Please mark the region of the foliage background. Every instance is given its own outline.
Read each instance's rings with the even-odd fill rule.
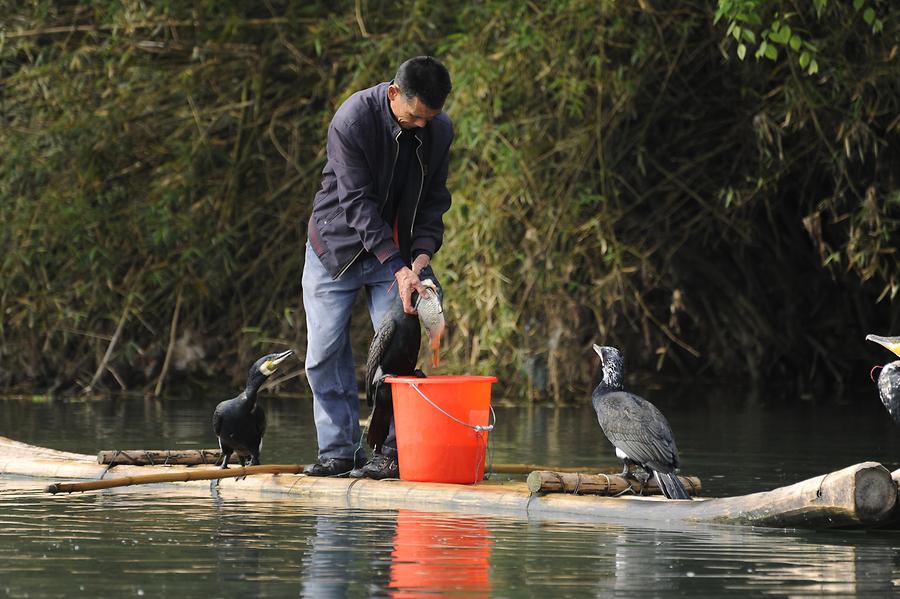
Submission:
[[[869,364],[887,358],[863,343],[866,332],[900,333],[898,260],[900,86],[898,5],[890,2],[731,0],[689,2],[581,0],[535,3],[493,0],[471,3],[359,0],[352,2],[65,2],[0,0],[0,315],[0,388],[57,391],[124,388],[159,393],[183,380],[240,381],[256,355],[281,347],[306,347],[299,286],[305,227],[323,161],[325,132],[333,110],[353,91],[390,78],[402,59],[434,53],[449,66],[455,87],[447,106],[457,128],[450,182],[455,204],[446,218],[448,237],[434,264],[445,285],[451,325],[443,371],[497,374],[507,397],[562,399],[587,392],[596,376],[592,341],[622,346],[634,371],[730,384],[772,386],[813,397],[866,381]],[[354,324],[359,362],[372,332],[362,312]]]

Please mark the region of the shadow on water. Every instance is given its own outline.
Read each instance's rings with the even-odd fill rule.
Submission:
[[[173,486],[51,497],[40,492],[45,482],[0,479],[0,597],[111,596],[317,597],[446,595],[543,597],[548,596],[721,596],[723,591],[782,596],[887,596],[900,580],[900,533],[889,531],[860,532],[775,530],[717,526],[642,526],[633,522],[567,523],[470,514],[351,509],[299,499],[248,500],[219,495],[212,489]],[[768,405],[761,401],[735,402],[713,394],[691,401],[653,398],[670,420],[677,437],[685,472],[702,477],[705,495],[730,495],[773,488],[870,459],[897,469],[900,439],[874,395],[840,404]],[[164,402],[118,399],[100,402],[51,402],[0,401],[0,434],[35,444],[91,454],[101,449],[213,447],[210,415],[217,399],[201,398]],[[613,466],[617,463],[588,405],[497,408],[497,427],[491,435],[492,457],[496,462],[539,462],[564,465]],[[316,456],[309,401],[263,398],[270,417],[263,462],[307,462]]]

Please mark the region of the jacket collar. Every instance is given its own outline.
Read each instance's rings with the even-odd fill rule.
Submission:
[[[382,111],[382,115],[389,129],[392,139],[396,140],[399,134],[403,131],[390,108],[390,104],[387,92],[389,85],[393,83],[392,79],[391,81],[382,83],[378,86],[379,105]],[[426,127],[417,129],[412,133],[421,145],[423,138],[422,134],[428,126],[426,123]]]

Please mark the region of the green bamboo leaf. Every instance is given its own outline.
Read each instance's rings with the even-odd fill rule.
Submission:
[[[789,25],[785,24],[780,31],[781,43],[787,44],[792,36],[792,31]]]
[[[818,65],[817,60],[813,59],[810,64],[808,71],[810,75],[816,74],[818,71]]]
[[[768,45],[765,51],[765,56],[769,59],[775,61],[778,57],[778,52],[776,47],[772,45]]]
[[[871,7],[867,7],[863,14],[863,18],[866,23],[870,25],[874,22],[875,16],[875,11]]]
[[[790,47],[795,51],[799,50],[802,45],[802,41],[800,37],[794,34],[790,39]]]
[[[744,60],[746,53],[746,48],[745,44],[739,44],[737,50],[737,54],[739,58],[739,59]]]
[[[789,41],[790,37],[790,27],[785,26],[773,31],[773,32],[770,36],[770,40],[777,43],[785,44]]]
[[[741,33],[742,37],[747,41],[751,43],[756,43],[756,37],[753,31],[749,29],[743,29]]]
[[[802,69],[806,69],[809,64],[811,59],[811,54],[807,51],[803,51],[799,58],[799,63]]]
[[[864,4],[864,0],[853,0],[853,5],[854,11],[859,11],[862,7]]]

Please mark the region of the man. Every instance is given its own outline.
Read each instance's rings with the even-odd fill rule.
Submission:
[[[394,80],[357,92],[345,101],[336,112],[328,129],[326,163],[308,227],[308,238],[302,281],[308,335],[305,368],[314,398],[314,413],[319,450],[317,462],[303,471],[310,476],[344,475],[360,465],[365,454],[360,445],[359,400],[349,333],[350,314],[357,292],[365,288],[371,320],[376,328],[398,292],[406,313],[415,314],[411,301],[413,291],[424,292],[418,275],[443,243],[443,216],[452,201],[446,186],[450,145],[453,137],[452,121],[441,109],[452,87],[446,67],[430,56],[410,58],[399,67]],[[399,475],[393,426],[382,451],[353,473],[374,478],[394,478]]]

